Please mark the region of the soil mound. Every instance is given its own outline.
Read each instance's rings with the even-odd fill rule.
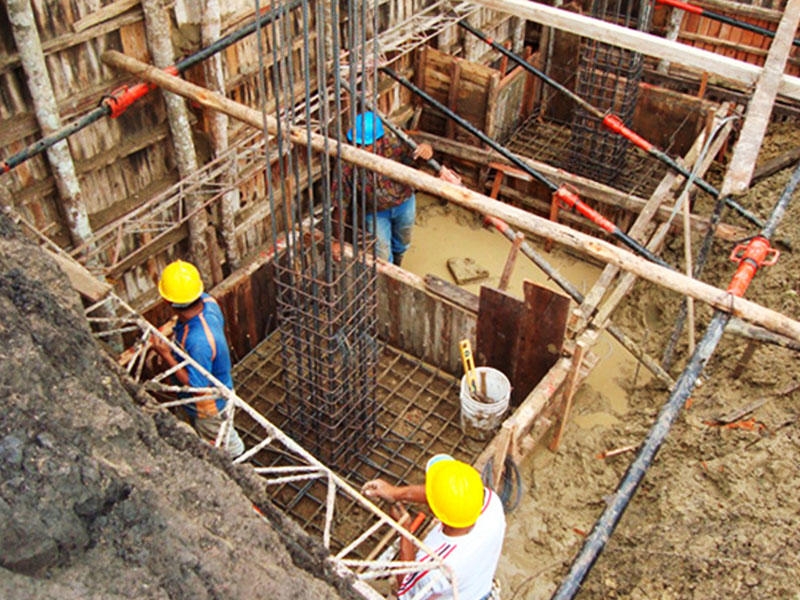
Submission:
[[[0,596],[7,599],[174,598],[355,598],[349,584],[325,569],[325,551],[273,508],[258,478],[248,466],[234,466],[163,411],[143,412],[144,395],[112,365],[92,338],[79,299],[58,267],[36,246],[24,240],[6,215],[0,214],[0,388],[5,401],[0,436]],[[264,516],[252,510],[257,504]]]

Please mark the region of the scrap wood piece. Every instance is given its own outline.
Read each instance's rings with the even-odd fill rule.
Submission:
[[[82,265],[75,260],[65,254],[54,252],[47,248],[43,248],[59,265],[66,274],[73,288],[86,298],[93,302],[97,302],[106,296],[111,291],[112,286],[106,282],[99,280],[94,276]]]
[[[488,278],[489,272],[486,268],[481,266],[473,259],[469,257],[452,257],[447,260],[448,268],[458,285],[462,285],[473,282],[482,280]]]
[[[618,448],[600,452],[595,457],[599,459],[604,459],[609,458],[625,453],[637,450],[639,447],[639,445],[626,445]]]
[[[750,431],[756,431],[760,432],[767,429],[764,423],[753,418],[741,420],[726,423],[719,423],[712,420],[702,422],[709,427],[718,427],[728,429],[740,429]]]

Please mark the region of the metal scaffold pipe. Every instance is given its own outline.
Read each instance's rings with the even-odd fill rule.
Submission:
[[[672,268],[669,264],[625,233],[612,222],[581,200],[578,195],[564,186],[560,187],[483,132],[436,100],[423,90],[408,80],[387,67],[380,67],[380,70],[421,97],[425,101],[495,150],[516,166],[547,187],[553,194],[555,201],[560,201],[589,220],[612,236],[616,238],[638,254],[651,261],[667,268]]]
[[[721,192],[715,187],[703,179],[692,175],[690,170],[632,130],[616,115],[602,111],[571,90],[550,77],[513,52],[509,50],[463,20],[459,20],[459,25],[526,70],[557,90],[566,95],[587,112],[602,122],[604,126],[612,132],[618,134],[631,143],[686,178],[690,178],[693,183],[706,192],[716,198],[721,198]],[[758,227],[763,227],[763,221],[749,211],[731,197],[727,196],[721,199],[744,218]]]
[[[551,600],[568,600],[573,598],[605,546],[661,446],[695,386],[698,377],[716,348],[731,317],[729,313],[716,310],[702,339],[695,350],[639,450],[638,455],[630,465],[603,513],[596,523],[573,562],[569,572]],[[728,287],[728,292],[731,296],[742,297],[760,267],[774,264],[778,255],[777,251],[771,248],[769,241],[776,229],[800,180],[800,164],[798,164],[761,233],[733,251],[732,257],[739,265]]]
[[[19,165],[106,116],[117,118],[122,114],[135,102],[157,87],[149,83],[140,82],[131,86],[123,86],[103,97],[98,107],[55,132],[42,138],[6,159],[0,166],[0,174],[7,173]],[[221,38],[214,43],[183,59],[165,70],[172,74],[181,73],[192,66],[221,51],[300,5],[303,0],[291,0],[286,4],[270,10],[262,9],[262,15],[247,25]]]

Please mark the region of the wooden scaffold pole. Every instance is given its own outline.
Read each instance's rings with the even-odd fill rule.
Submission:
[[[31,96],[37,121],[43,133],[47,135],[61,129],[61,122],[55,95],[45,62],[44,56],[30,0],[9,0],[7,4],[11,27]],[[82,198],[81,189],[68,143],[63,140],[48,148],[47,155],[60,197],[62,210],[72,243],[76,246],[81,246],[90,240],[92,236],[87,210]]]
[[[230,169],[223,177],[226,190],[223,194],[220,206],[220,218],[221,232],[225,247],[225,252],[230,272],[240,267],[241,258],[235,235],[235,215],[240,203],[239,187],[235,186],[237,162],[232,160]],[[219,39],[221,32],[220,0],[205,0],[205,9],[203,10],[201,36],[203,46],[207,47]],[[229,116],[219,111],[207,111],[210,133],[215,156],[221,155],[229,148],[228,129]],[[209,88],[223,95],[226,93],[221,54],[214,54],[204,64],[205,77]]]
[[[188,111],[184,99],[177,95],[165,93],[164,97],[178,170],[181,178],[186,179],[197,170],[198,166],[190,124]],[[166,67],[174,63],[174,51],[171,40],[171,30],[168,16],[160,0],[141,0],[145,21],[147,44],[155,65],[162,67]],[[193,214],[189,222],[189,250],[193,261],[204,276],[213,278],[206,234],[208,223],[207,215],[199,197],[193,194],[187,194],[185,201],[187,212]]]

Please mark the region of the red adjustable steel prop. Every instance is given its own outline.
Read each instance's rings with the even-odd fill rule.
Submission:
[[[777,249],[771,248],[769,240],[761,235],[752,238],[746,245],[740,244],[735,247],[730,256],[732,261],[740,263],[730,282],[727,291],[736,296],[742,297],[750,284],[759,268],[763,266],[773,266],[777,261],[780,253]]]
[[[112,94],[106,97],[102,100],[101,105],[108,107],[110,111],[109,116],[116,118],[125,112],[131,105],[157,87],[151,83],[141,82],[131,86],[123,86],[113,91]],[[166,73],[176,76],[180,73],[176,66],[172,65],[163,69]]]

